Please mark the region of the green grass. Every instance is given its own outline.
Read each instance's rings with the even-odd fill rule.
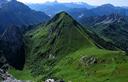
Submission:
[[[79,82],[127,82],[128,80],[128,79],[125,78],[128,76],[128,71],[126,70],[128,67],[127,61],[128,57],[123,55],[126,53],[119,51],[112,51],[102,50],[95,48],[93,48],[85,49],[84,48],[70,54],[65,57],[59,62],[58,63],[54,68],[54,76],[59,78],[60,79],[65,79],[66,81]],[[93,65],[88,66],[88,67],[81,64],[80,59],[81,57],[86,56],[91,56],[91,55],[96,57],[100,60],[99,61],[103,59],[106,61],[102,63],[98,63]],[[125,60],[120,59],[120,57],[124,59]],[[111,59],[114,58],[116,59]]]
[[[26,36],[26,44],[27,48],[26,53],[27,55],[26,66],[28,70],[31,70],[32,75],[36,76],[40,76],[40,78],[44,80],[48,78],[64,79],[66,82],[70,81],[75,82],[127,82],[128,71],[126,70],[128,67],[128,57],[127,57],[125,52],[121,51],[111,51],[102,49],[98,49],[94,44],[92,39],[88,37],[87,30],[83,28],[74,20],[71,17],[64,13],[61,14],[56,16],[47,24],[43,26],[39,26],[36,30],[26,33],[25,38]],[[80,61],[83,56],[84,58],[84,56],[88,57],[93,56],[97,59],[97,63],[87,66]],[[49,54],[50,55],[54,56],[54,58],[49,58]]]
[[[13,68],[11,68],[10,70],[9,68],[9,73],[15,77],[16,79],[21,80],[25,80],[23,81],[29,80],[33,82],[44,82],[42,80],[42,76],[41,75],[39,76],[33,76],[30,70],[25,69],[21,71],[19,70],[17,70]]]
[[[34,80],[34,77],[30,74],[32,73],[28,70],[24,70],[20,71],[12,68],[9,70],[10,75],[11,74],[16,78],[22,80]]]

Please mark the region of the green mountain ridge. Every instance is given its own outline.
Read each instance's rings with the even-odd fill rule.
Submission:
[[[128,76],[127,66],[128,58],[125,52],[121,51],[113,51],[102,49],[100,49],[95,46],[95,42],[91,36],[91,39],[89,34],[88,36],[88,31],[79,24],[70,16],[66,13],[65,12],[61,12],[51,19],[48,23],[44,25],[40,25],[35,29],[29,32],[25,35],[27,50],[26,52],[27,56],[26,64],[25,68],[31,70],[32,75],[41,77],[42,78],[38,81],[40,82],[49,78],[53,78],[57,80],[62,79],[63,79],[67,82],[69,81],[76,82],[105,82],[103,81],[110,82],[127,82],[128,79],[124,78]]]
[[[86,35],[87,35],[84,31],[82,27],[66,13],[64,12],[60,13],[62,14],[57,14],[54,18],[45,25],[42,27],[41,27],[35,32],[38,32],[31,35],[31,33],[28,35],[32,37],[30,39],[34,42],[30,43],[33,44],[32,47],[31,51],[29,51],[29,54],[31,54],[31,53],[38,56],[46,58],[46,62],[48,58],[49,59],[50,56],[55,57],[55,59],[61,59],[59,58],[65,56],[64,55],[75,51],[82,47],[88,48],[89,47],[94,46],[94,45],[89,39]],[[33,41],[35,41],[38,40],[38,43]],[[85,44],[87,45],[82,45]],[[62,55],[64,56],[60,56],[61,55]],[[38,61],[38,58],[37,59]]]

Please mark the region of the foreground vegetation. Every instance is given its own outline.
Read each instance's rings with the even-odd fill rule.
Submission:
[[[53,73],[54,79],[63,79],[67,82],[69,81],[76,82],[110,82],[127,82],[128,80],[126,77],[128,77],[128,58],[125,53],[126,52],[118,51],[113,51],[103,50],[95,48],[90,48],[86,49],[82,48],[77,51],[69,54],[63,58],[52,68],[51,69]],[[33,77],[29,70],[25,70],[21,71],[17,71],[13,69],[14,70],[10,70],[10,73],[16,77],[17,79],[26,80],[31,80],[35,82],[41,82],[43,75],[45,76],[46,74],[42,74],[42,76],[37,75],[36,77]],[[95,63],[86,65],[86,61],[84,61],[80,60],[84,57],[89,57],[91,56],[96,58],[96,62]],[[44,69],[40,70],[43,71]],[[37,70],[36,72],[38,72]]]

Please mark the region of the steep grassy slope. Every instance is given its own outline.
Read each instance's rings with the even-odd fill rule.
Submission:
[[[120,82],[120,80],[126,82],[128,79],[123,79],[128,76],[127,71],[127,61],[128,57],[125,54],[125,52],[119,51],[112,51],[99,49],[93,44],[95,44],[93,40],[89,37],[87,33],[88,31],[85,29],[79,24],[70,16],[67,13],[63,12],[58,14],[55,17],[45,25],[44,26],[40,25],[37,29],[31,31],[26,34],[26,38],[27,52],[26,51],[27,56],[26,67],[27,69],[31,69],[31,71],[35,76],[41,75],[41,76],[43,80],[47,78],[63,79],[67,81],[66,82],[70,80],[74,82],[101,82],[105,81],[110,82]],[[119,73],[121,73],[117,76],[115,75]]]
[[[58,77],[57,78],[66,80],[66,82],[70,81],[75,82],[107,82],[127,82],[128,80],[126,77],[128,76],[127,65],[128,67],[127,61],[128,57],[124,55],[126,53],[121,52],[102,50],[94,48],[90,48],[86,49],[82,48],[73,53],[69,54],[65,57],[59,62],[57,64],[53,69],[54,69],[54,77]],[[87,61],[86,58],[90,58],[89,57],[96,58],[96,60],[94,64],[91,64],[87,65]],[[85,57],[85,60],[84,59]]]
[[[33,63],[33,61],[36,65],[38,61],[40,64],[41,59],[43,64],[47,64],[49,59],[49,63],[50,62],[52,63],[48,65],[50,66],[56,63],[54,62],[56,61],[60,61],[61,58],[67,54],[75,51],[81,48],[82,47],[86,48],[94,46],[94,45],[87,36],[87,35],[84,31],[82,27],[74,20],[68,15],[65,13],[63,13],[56,15],[52,20],[48,22],[48,24],[43,27],[38,29],[38,30],[33,33],[33,32],[27,35],[31,37],[30,40],[31,41],[33,41],[29,44],[33,44],[29,47],[32,48],[28,53],[30,58],[31,63]],[[35,66],[36,68],[37,70],[39,66]],[[47,70],[48,68],[50,72],[50,70],[48,67]],[[38,69],[41,71],[43,70]],[[34,55],[34,60],[33,58]],[[43,57],[43,61],[42,59]],[[39,63],[38,65],[40,65]]]

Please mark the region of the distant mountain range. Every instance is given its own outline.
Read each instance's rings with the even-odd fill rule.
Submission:
[[[12,25],[19,27],[22,27],[23,25],[24,28],[29,26],[31,25],[35,25],[41,23],[43,23],[50,19],[49,16],[48,16],[44,13],[43,12],[39,12],[32,10],[27,6],[22,3],[15,0],[7,1],[8,0],[3,0],[2,3],[1,7],[0,8],[0,22],[1,20],[0,25],[0,33],[2,33],[6,28],[7,27],[11,26]]]
[[[119,48],[125,51],[128,51],[128,45],[127,43],[128,39],[127,35],[128,37],[128,27],[127,29],[128,23],[128,16],[124,16],[117,14],[112,14],[110,15],[99,16],[91,17],[87,17],[87,18],[83,20],[82,24],[85,26],[88,26],[88,30],[89,29],[97,34],[101,37],[105,39],[105,40],[110,42],[114,44]]]
[[[70,12],[69,13],[70,15],[76,18],[80,18],[81,16],[81,18],[85,16],[87,17],[88,16],[98,16],[110,14],[114,13],[118,13],[124,15],[128,15],[128,11],[127,13],[128,8],[126,7],[122,7],[114,6],[111,4],[106,4],[99,6],[92,6],[88,4],[84,3],[66,3],[50,2],[46,2],[48,3],[38,4],[28,4],[29,7],[33,9],[38,11],[42,11],[49,15],[49,16],[53,16],[58,13],[62,11]]]
[[[53,16],[58,13],[62,11],[65,11],[76,8],[85,8],[90,9],[95,7],[93,6],[92,6],[86,3],[80,2],[82,3],[66,3],[52,2],[46,2],[48,3],[38,4],[28,4],[29,7],[33,9],[38,11],[42,11],[46,13],[47,15],[52,16]]]
[[[69,10],[68,13],[73,16],[76,20],[84,26],[88,26],[87,28],[92,31],[93,31],[101,37],[105,39],[105,40],[110,42],[114,44],[119,48],[123,50],[128,51],[128,43],[127,45],[128,37],[127,39],[128,33],[128,27],[127,29],[128,23],[128,9],[123,7],[116,7],[110,4],[104,4],[106,5],[99,6],[95,8],[91,9],[86,9],[80,8]]]
[[[110,4],[104,4],[106,5],[99,6],[95,8],[89,9],[84,8],[83,10],[83,8],[79,8],[68,10],[67,12],[71,15],[77,20],[81,22],[83,22],[86,17],[97,16],[110,15],[115,13],[116,14],[123,15],[124,16],[128,16],[128,9],[127,8],[119,7],[114,6]]]

